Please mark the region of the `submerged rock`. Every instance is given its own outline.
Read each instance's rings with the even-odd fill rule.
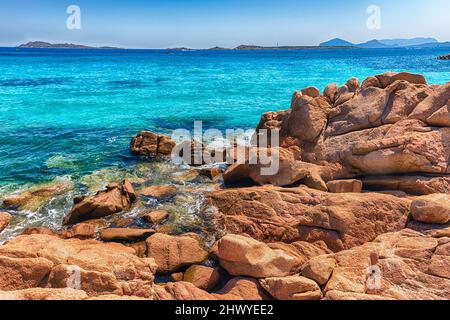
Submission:
[[[168,185],[164,186],[158,185],[153,186],[147,187],[139,191],[139,195],[143,196],[156,198],[159,199],[167,198],[175,196],[177,192],[177,188],[174,186],[170,186]]]
[[[168,218],[169,214],[166,210],[155,210],[157,211],[153,211],[146,213],[142,216],[146,222],[153,224],[158,224],[164,220]]]
[[[29,211],[34,212],[38,210],[43,204],[60,195],[62,195],[72,190],[73,188],[73,183],[70,181],[55,181],[55,182],[46,184],[38,185],[31,188],[27,190],[14,195],[9,196],[3,199],[3,203],[5,207],[12,207],[18,210]]]
[[[132,202],[136,199],[136,195],[132,186],[126,179],[120,183],[112,183],[108,185],[104,191],[99,191],[96,195],[87,197],[78,202],[67,215],[64,220],[64,225],[68,225],[91,219],[95,219],[103,217],[126,210],[130,209]]]

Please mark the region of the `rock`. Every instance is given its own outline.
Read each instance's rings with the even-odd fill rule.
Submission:
[[[336,97],[337,92],[338,90],[336,82],[331,84],[327,85],[324,90],[323,94],[328,100],[330,104],[334,104]]]
[[[350,92],[356,93],[358,92],[360,88],[360,84],[359,79],[355,78],[352,78],[347,81],[346,85]]]
[[[177,192],[177,188],[174,186],[163,186],[155,185],[157,186],[153,186],[147,187],[139,191],[139,194],[142,196],[151,197],[159,199],[162,199],[171,197],[175,196]]]
[[[184,273],[182,272],[175,272],[170,275],[170,279],[174,282],[176,282],[183,281]]]
[[[448,238],[441,240],[407,229],[398,232],[388,233],[379,236],[375,241],[332,255],[336,262],[331,276],[323,289],[326,299],[377,299],[422,300],[441,300],[450,298],[450,276],[448,272],[448,259],[450,252]],[[378,258],[374,266],[372,257],[375,253]]]
[[[260,285],[257,280],[249,278],[237,277],[232,279],[220,290],[216,294],[211,294],[203,290],[196,287],[192,284],[188,282],[183,282],[168,283],[162,286],[160,285],[155,286],[155,292],[158,300],[247,300],[251,301],[264,300],[268,300],[269,298]]]
[[[421,222],[433,224],[447,224],[450,220],[450,194],[433,194],[431,195],[423,196],[418,198],[412,202],[411,207],[411,212],[414,220]]]
[[[324,130],[327,123],[327,116],[328,112],[331,107],[326,99],[322,97],[318,97],[313,99],[307,96],[297,96],[299,97],[294,96],[291,107],[292,111],[289,120],[289,131],[292,136],[298,138],[303,141],[314,142]]]
[[[3,199],[3,203],[5,207],[12,207],[18,210],[35,212],[45,203],[57,196],[62,195],[73,189],[73,183],[70,181],[54,181],[56,182],[45,184],[39,185],[17,194],[9,196]]]
[[[302,89],[301,92],[302,95],[312,97],[310,98],[315,98],[320,96],[320,91],[315,87],[309,87]]]
[[[169,137],[164,135],[160,135],[147,131],[141,131],[138,135],[132,138],[131,145],[131,151],[133,154],[149,156],[154,156],[158,154],[170,155],[172,151],[176,146],[176,142]]]
[[[46,235],[59,236],[57,233],[52,230],[49,229],[44,227],[33,227],[29,228],[26,228],[22,233],[22,235],[28,235],[39,234]]]
[[[30,289],[19,290],[13,291],[0,291],[0,300],[83,300],[89,298],[85,291],[68,288],[32,288]]]
[[[141,242],[137,242],[128,244],[129,247],[134,249],[138,257],[143,258],[147,257],[147,246],[145,241],[139,241]]]
[[[158,267],[158,273],[170,273],[178,270],[184,266],[200,263],[207,259],[208,253],[202,248],[197,240],[189,236],[172,236],[158,233],[153,235],[146,240],[148,251],[148,256],[154,258]]]
[[[442,55],[444,56],[439,56],[438,59],[443,60],[450,60],[450,55]]]
[[[406,81],[412,84],[421,84],[426,86],[427,82],[423,76],[421,75],[404,72],[398,73],[389,72],[384,74],[376,76],[384,88],[388,87],[391,84],[396,81],[397,81],[401,80]]]
[[[154,290],[156,295],[157,300],[171,300],[194,301],[216,300],[212,295],[205,291],[196,287],[192,283],[186,282],[180,281],[182,282],[172,282],[162,285],[156,285]]]
[[[332,193],[361,193],[362,191],[362,181],[360,180],[350,179],[352,180],[337,180],[331,181],[327,183],[328,191]]]
[[[218,176],[222,175],[223,171],[221,168],[205,168],[201,169],[198,169],[198,171],[199,175],[204,176],[210,179],[211,180],[215,180]]]
[[[131,242],[135,241],[144,240],[156,232],[152,229],[143,229],[121,228],[109,228],[107,229],[101,230],[100,234],[100,238],[104,241],[113,241],[117,242],[124,241]]]
[[[220,279],[220,275],[217,269],[205,266],[199,265],[193,265],[184,272],[183,281],[192,283],[197,287],[204,290],[209,291],[213,289],[218,283]]]
[[[62,288],[71,287],[85,291],[87,295],[92,296],[103,294],[109,294],[148,297],[152,297],[154,274],[156,267],[153,259],[147,258],[139,258],[135,255],[134,250],[120,244],[107,244],[92,240],[69,239],[65,240],[55,236],[33,234],[35,235],[22,235],[12,239],[6,244],[0,247],[0,290],[12,291],[38,287],[55,288]]]
[[[232,279],[220,290],[215,294],[212,295],[219,300],[248,300],[252,301],[265,300],[270,300],[267,294],[256,279],[241,277],[237,277]]]
[[[426,123],[430,125],[435,126],[450,127],[450,99],[445,106],[444,106],[439,109],[426,119]]]
[[[162,222],[164,220],[168,218],[169,214],[166,210],[155,210],[157,211],[152,211],[144,214],[143,217],[146,222],[153,224],[158,224]]]
[[[276,299],[281,300],[320,300],[322,297],[322,293],[319,287],[316,282],[301,276],[295,275],[293,276],[277,278],[272,278],[260,279],[260,285]]]
[[[84,198],[82,201],[75,205],[65,218],[63,223],[66,225],[74,224],[82,221],[99,218],[130,209],[132,203],[136,198],[133,188],[127,180],[125,180],[120,183],[109,184],[104,191],[99,191],[96,195]]]
[[[377,77],[374,77],[373,76],[366,78],[363,82],[361,88],[362,90],[366,89],[370,87],[373,87],[382,88],[382,84],[380,82]]]
[[[303,267],[301,273],[303,276],[313,280],[321,286],[325,285],[328,281],[331,275],[336,264],[336,262],[332,255],[325,255],[321,256],[317,256],[310,259]]]
[[[284,188],[269,186],[216,191],[210,194],[211,204],[217,207],[219,212],[215,217],[216,223],[224,228],[225,232],[236,234],[246,234],[253,238],[267,243],[274,242],[282,242],[291,243],[297,241],[315,242],[321,240],[334,252],[353,247],[373,240],[380,234],[393,231],[398,231],[404,228],[410,211],[411,200],[378,193],[351,193],[337,194],[322,192],[304,187],[292,188]]]
[[[273,160],[277,162],[278,169],[276,174],[268,174],[263,171],[268,165],[260,163],[255,164],[243,163],[236,163],[229,167],[223,175],[224,182],[228,186],[234,186],[251,181],[255,184],[261,185],[270,184],[278,186],[288,186],[300,182],[312,188],[327,191],[327,187],[324,178],[330,175],[329,169],[318,165],[296,160],[293,154],[289,151],[283,148],[276,148],[268,149],[258,148],[259,152],[274,157]]]
[[[280,170],[273,173],[262,174],[261,169],[267,167],[260,164],[252,165],[248,163],[231,166],[224,175],[225,184],[234,186],[245,186],[244,182],[252,181],[257,184],[269,184],[283,186],[302,183],[322,191],[327,190],[326,182],[333,180],[344,180],[357,178],[376,179],[380,176],[392,176],[406,184],[422,184],[421,189],[446,188],[445,180],[450,172],[448,161],[450,154],[450,133],[448,103],[450,96],[450,83],[442,85],[427,85],[423,76],[404,73],[390,73],[366,79],[361,88],[357,79],[351,79],[335,92],[332,84],[324,95],[314,98],[297,93],[293,97],[290,110],[270,113],[263,115],[257,129],[269,128],[280,132]],[[313,183],[304,177],[309,168],[315,168],[319,172],[313,176]],[[276,155],[277,148],[273,146],[273,151],[267,153]],[[411,182],[415,177],[424,177],[417,182]],[[271,165],[278,159],[272,157]],[[444,185],[439,186],[439,178]],[[238,182],[230,185],[228,181]]]
[[[436,193],[450,193],[450,177],[446,176],[420,176],[416,175],[400,176],[386,176],[382,175],[378,176],[364,177],[362,180],[365,188],[376,190],[400,190],[410,194],[421,195],[426,195]]]
[[[190,182],[196,179],[199,175],[199,171],[195,169],[191,169],[180,173],[176,173],[173,178],[173,181],[180,183]]]
[[[9,213],[5,212],[0,212],[0,232],[2,232],[8,226],[12,219],[12,217]]]
[[[96,236],[96,230],[95,226],[90,224],[84,223],[79,223],[70,228],[59,233],[60,237],[64,239],[75,238],[82,239],[80,240],[90,239],[94,239]]]
[[[293,273],[298,266],[297,261],[294,257],[279,249],[272,249],[267,245],[250,238],[238,235],[229,234],[218,240],[218,256],[220,264],[227,272],[234,276],[248,276],[256,278],[277,277],[286,276]]]

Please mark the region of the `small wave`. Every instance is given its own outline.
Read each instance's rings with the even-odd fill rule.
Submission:
[[[65,84],[70,82],[70,80],[65,78],[36,78],[34,79],[16,79],[0,80],[0,86],[5,87],[34,87],[39,86],[54,85],[58,85]]]
[[[132,88],[130,89],[137,88],[141,88],[145,86],[143,82],[139,80],[116,80],[112,81],[109,81],[108,84],[109,85],[116,88]]]

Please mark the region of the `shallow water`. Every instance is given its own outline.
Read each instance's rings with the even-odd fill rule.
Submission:
[[[181,52],[133,50],[120,51],[100,50],[44,50],[0,48],[0,198],[15,191],[63,177],[76,183],[74,193],[94,192],[109,182],[137,176],[153,184],[168,183],[172,177],[165,164],[153,164],[152,170],[139,169],[143,162],[129,153],[130,137],[142,129],[167,133],[176,128],[192,128],[194,120],[202,120],[205,128],[254,128],[263,112],[288,109],[293,91],[312,85],[322,89],[330,82],[342,84],[349,78],[356,76],[362,80],[368,76],[389,71],[406,71],[424,74],[430,83],[442,84],[450,80],[450,63],[435,58],[450,52],[450,48],[430,49],[355,49],[288,51],[203,51]],[[56,199],[38,213],[12,212],[19,217],[15,224],[25,224],[57,226],[70,206],[73,194],[69,193]],[[191,200],[197,196],[183,198],[179,196],[178,207],[184,201],[189,204],[181,219],[196,219],[201,201]],[[197,184],[196,188],[202,189],[204,184]]]

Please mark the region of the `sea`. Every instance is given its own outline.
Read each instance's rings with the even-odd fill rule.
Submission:
[[[255,128],[263,112],[288,109],[293,92],[308,86],[315,86],[321,90],[330,83],[344,84],[349,78],[356,77],[362,81],[369,76],[391,71],[404,71],[423,74],[430,84],[443,84],[450,81],[450,61],[438,60],[438,56],[450,53],[450,48],[344,49],[328,49],[285,51],[219,51],[135,50],[39,49],[0,48],[0,198],[39,185],[60,180],[68,180],[76,185],[74,193],[91,191],[110,181],[129,176],[155,183],[166,183],[178,169],[169,163],[149,162],[131,155],[129,148],[130,138],[142,129],[169,134],[176,129],[192,129],[194,121],[202,121],[204,129],[215,128],[221,130]],[[69,193],[64,200],[32,212],[25,212],[4,208],[13,214],[26,217],[17,223],[22,229],[25,225],[58,224],[71,204]],[[198,209],[198,198],[190,204]]]

